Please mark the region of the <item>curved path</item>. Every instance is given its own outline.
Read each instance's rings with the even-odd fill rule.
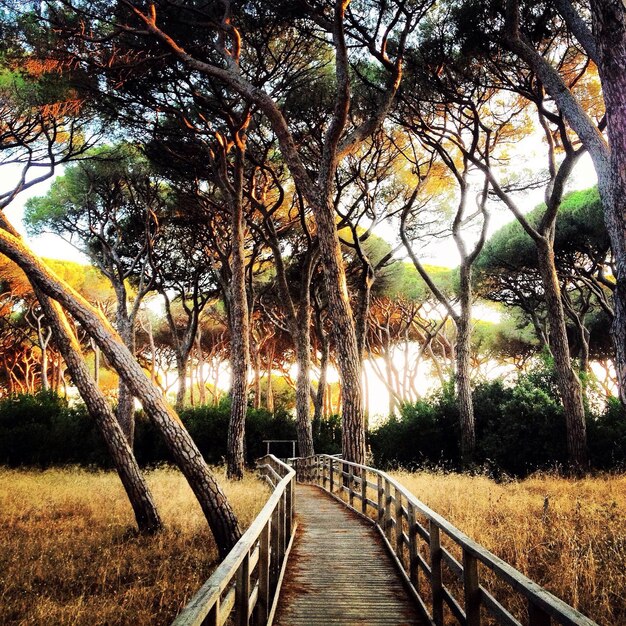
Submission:
[[[296,489],[298,529],[294,547],[289,559],[274,624],[278,626],[397,626],[422,625],[415,605],[405,590],[397,571],[391,561],[377,532],[372,526],[317,487],[308,485],[298,485]]]

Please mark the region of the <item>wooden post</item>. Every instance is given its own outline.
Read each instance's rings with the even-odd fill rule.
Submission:
[[[418,556],[417,519],[414,506],[409,501],[407,504],[408,516],[409,556],[409,578],[415,589],[419,592],[419,579]]]
[[[330,493],[333,493],[334,489],[334,459],[332,456],[330,459]]]
[[[220,619],[220,598],[218,597],[215,602],[209,613],[205,618],[203,622],[203,626],[221,626],[222,623]]]
[[[529,600],[528,604],[529,620],[529,626],[551,626],[551,619],[549,615],[544,611],[540,608],[535,605]]]
[[[279,539],[279,507],[277,506],[272,514],[270,528],[271,526],[271,571],[272,587],[276,586],[280,570]]]
[[[250,559],[249,551],[245,556],[239,568],[237,577],[236,596],[235,602],[236,604],[236,622],[238,626],[248,626],[249,610],[250,582],[250,571],[249,567]]]
[[[432,608],[433,620],[437,626],[443,626],[443,598],[442,575],[442,555],[440,541],[440,531],[438,526],[430,520],[429,526],[430,542],[431,572]]]
[[[396,543],[396,555],[400,562],[403,563],[403,542],[402,537],[403,527],[402,504],[402,497],[399,490],[396,486],[394,490],[395,502],[395,517],[396,523],[395,527]]]
[[[480,592],[478,573],[478,560],[465,549],[463,551],[463,566],[464,592],[466,619],[467,626],[480,626]]]
[[[361,512],[365,515],[367,512],[367,471],[364,466],[361,470]]]
[[[259,561],[258,566],[259,588],[259,596],[256,607],[257,624],[266,624],[268,619],[270,607],[270,520],[264,527],[259,538]]]
[[[391,544],[391,528],[392,524],[391,509],[391,500],[390,483],[385,479],[384,494],[384,498],[385,502],[384,509],[384,528],[385,534],[390,544]]]
[[[354,499],[353,482],[354,478],[353,467],[351,464],[348,468],[348,477],[349,499],[349,503],[352,508],[354,504]]]
[[[384,523],[384,506],[383,497],[384,499],[383,481],[382,477],[379,472],[377,475],[377,523],[380,528],[385,532]]]
[[[321,457],[322,471],[322,487],[325,491],[326,490],[327,476],[327,468],[326,459],[322,458]]]
[[[285,514],[285,532],[287,544],[288,544],[292,531],[293,514],[294,498],[294,490],[293,481],[290,481],[285,490],[286,507]]]
[[[286,547],[285,520],[286,520],[285,501],[285,494],[283,493],[279,501],[278,505],[279,531],[279,554],[278,552],[279,569],[282,562]]]

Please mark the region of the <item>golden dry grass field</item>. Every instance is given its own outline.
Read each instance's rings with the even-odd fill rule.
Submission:
[[[393,476],[423,502],[447,519],[459,529],[535,581],[603,626],[626,625],[626,475],[594,477],[576,480],[547,475],[537,475],[524,480],[498,484],[485,477],[425,472],[416,473],[392,472]]]
[[[130,531],[134,526],[133,516],[117,476],[109,472],[91,472],[80,469],[37,471],[0,470],[0,625],[142,625],[167,624],[217,565],[217,552],[199,507],[183,477],[174,469],[160,469],[148,473],[148,480],[167,529],[155,537],[141,537]],[[219,480],[240,517],[241,524],[247,526],[266,502],[269,490],[251,474],[240,483],[231,483],[219,470]]]
[[[173,469],[160,469],[147,475],[168,530],[152,538],[139,537],[130,531],[134,519],[115,474],[74,469],[38,471],[0,470],[0,624],[38,625],[43,624],[167,624],[217,565],[217,554],[199,508],[183,478]],[[604,626],[626,625],[626,476],[606,476],[575,481],[546,475],[498,485],[487,478],[447,474],[394,472],[394,476],[424,502],[451,521],[465,533]],[[266,501],[269,491],[250,474],[242,483],[229,483],[221,472],[219,477],[243,524],[248,525]]]

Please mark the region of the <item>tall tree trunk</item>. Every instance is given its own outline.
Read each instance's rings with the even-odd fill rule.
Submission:
[[[586,430],[584,406],[581,384],[572,366],[566,329],[565,316],[561,299],[560,287],[557,276],[553,248],[549,241],[545,239],[536,242],[538,257],[538,265],[543,284],[550,328],[550,346],[554,359],[559,389],[564,407],[567,431],[567,442],[569,461],[573,471],[579,471],[587,466]]]
[[[329,353],[328,341],[323,331],[321,320],[316,317],[316,325],[318,337],[321,344],[320,375],[319,377],[315,405],[315,411],[313,420],[317,427],[318,436],[321,431],[321,423],[323,418],[328,414],[326,410],[327,382],[327,376]]]
[[[72,377],[90,414],[94,419],[100,432],[132,506],[139,531],[143,533],[154,533],[162,528],[162,523],[148,486],[142,474],[124,433],[119,424],[106,399],[91,376],[77,340],[60,305],[50,299],[33,283],[36,294],[53,332],[56,346],[63,356]]]
[[[335,224],[335,214],[329,191],[323,191],[320,195],[321,202],[313,207],[321,255],[329,313],[332,320],[332,334],[334,342],[341,388],[342,406],[342,454],[344,459],[361,464],[365,462],[365,440],[364,417],[361,384],[361,362],[340,246]]]
[[[97,385],[99,385],[100,379],[100,349],[94,341],[93,339],[90,339],[90,343],[93,351],[94,357],[94,380]]]
[[[235,185],[236,195],[232,193],[230,201],[231,207],[232,245],[230,264],[231,268],[230,312],[231,334],[231,365],[232,373],[231,396],[231,413],[228,432],[227,453],[227,476],[232,479],[242,479],[245,465],[244,449],[245,437],[245,423],[247,408],[248,374],[250,368],[249,329],[249,321],[245,274],[244,230],[242,197],[243,179],[243,151],[238,149],[236,155],[236,181]]]
[[[197,366],[197,376],[199,388],[199,401],[202,406],[207,404],[205,380],[205,360],[201,340],[202,332],[199,327],[196,336]]]
[[[260,346],[257,345],[254,350],[254,408],[257,409],[261,408],[262,404],[261,397],[261,355]]]
[[[465,468],[473,462],[475,455],[475,421],[472,398],[470,371],[471,343],[471,267],[463,262],[460,273],[460,301],[461,309],[460,313],[455,319],[457,333],[456,342],[456,367],[455,380],[461,430],[461,461]]]
[[[187,360],[184,355],[180,355],[177,349],[176,359],[177,377],[177,382],[178,384],[175,405],[176,411],[180,411],[184,408],[185,404],[187,389]]]
[[[0,252],[18,264],[28,277],[33,280],[46,295],[58,301],[85,329],[97,342],[108,360],[142,404],[147,414],[161,435],[174,460],[185,476],[200,504],[214,536],[221,556],[225,557],[241,535],[236,516],[221,489],[215,480],[197,447],[181,423],[178,417],[164,401],[160,390],[151,383],[136,360],[130,353],[104,316],[68,285],[63,283],[24,244],[20,238],[4,230],[0,230]],[[0,215],[0,225],[6,229],[4,218]]]
[[[275,346],[273,342],[272,343],[268,357],[267,375],[266,394],[266,407],[269,412],[273,414],[275,410],[274,400],[273,385],[272,376]]]
[[[118,390],[118,399],[116,415],[122,429],[125,434],[131,448],[133,448],[135,423],[134,416],[134,398],[128,387],[120,376]],[[118,332],[124,343],[131,353],[135,355],[134,336],[134,331],[132,323],[128,316],[126,298],[126,290],[123,285],[114,285],[117,299],[116,324]]]
[[[615,315],[612,330],[616,351],[615,367],[618,379],[621,403],[626,406],[626,94],[626,7],[621,0],[592,0],[591,4],[595,39],[598,50],[598,66],[606,110],[608,140],[610,151],[609,171],[601,172],[601,158],[594,159],[599,180],[599,189],[603,201],[605,221],[615,261],[616,285],[613,295]]]
[[[310,406],[310,388],[311,352],[310,337],[311,315],[310,303],[307,298],[306,301],[300,303],[298,318],[298,332],[296,344],[296,352],[298,371],[296,391],[297,436],[298,440],[299,456],[308,457],[314,454]]]

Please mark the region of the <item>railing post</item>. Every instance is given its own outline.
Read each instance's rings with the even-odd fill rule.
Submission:
[[[203,626],[218,626],[221,624],[220,615],[220,598],[218,597],[215,602],[213,606],[210,610],[208,614],[204,619]]]
[[[385,502],[384,507],[384,527],[385,535],[391,545],[392,518],[391,515],[391,497],[390,484],[388,480],[385,480],[384,495]]]
[[[409,552],[409,578],[415,589],[419,592],[419,580],[418,557],[417,530],[417,523],[415,509],[412,503],[408,501],[407,505],[408,515],[408,528],[409,544],[408,548]]]
[[[285,531],[287,544],[292,532],[293,512],[294,494],[294,490],[293,481],[290,481],[285,491],[286,506],[285,515]]]
[[[433,620],[437,626],[442,626],[443,622],[443,598],[442,575],[442,555],[440,541],[440,531],[438,526],[430,520],[429,527],[430,541],[431,573],[432,606]]]
[[[270,607],[270,529],[271,523],[268,519],[268,522],[263,529],[259,538],[259,561],[258,565],[259,589],[259,595],[256,608],[257,624],[266,624],[268,619]]]
[[[528,604],[529,622],[529,626],[551,626],[551,619],[549,615],[544,611],[538,607],[529,600]]]
[[[403,563],[403,541],[402,537],[403,527],[402,504],[402,497],[399,490],[396,486],[394,490],[395,502],[395,518],[396,522],[395,526],[396,544],[396,554],[400,562]]]
[[[270,527],[271,531],[271,557],[270,561],[271,567],[271,573],[272,587],[274,587],[278,579],[280,568],[279,541],[279,530],[280,522],[279,507],[277,506],[272,514]]]
[[[463,551],[463,568],[464,592],[466,619],[467,626],[480,626],[480,592],[478,573],[478,560],[465,549]]]
[[[367,512],[367,470],[363,466],[360,473],[361,477],[361,512],[365,515]]]
[[[383,480],[381,474],[377,472],[377,523],[380,528],[385,532],[384,521],[384,499]]]
[[[279,552],[278,556],[279,564],[279,570],[280,568],[280,563],[282,563],[283,557],[285,553],[286,547],[286,537],[285,532],[286,512],[285,499],[286,501],[285,493],[283,493],[280,498],[278,503],[279,517]]]
[[[354,501],[354,497],[353,484],[354,476],[353,467],[351,464],[348,468],[348,478],[349,500],[349,504],[353,509]]]
[[[245,556],[239,568],[237,576],[236,597],[236,622],[238,626],[248,626],[249,620],[250,575],[250,555],[249,551]]]
[[[321,461],[322,469],[322,487],[325,491],[326,489],[327,477],[327,469],[326,460],[322,457],[320,457]]]
[[[332,494],[334,490],[334,458],[330,457],[329,461],[330,465],[330,493]]]

